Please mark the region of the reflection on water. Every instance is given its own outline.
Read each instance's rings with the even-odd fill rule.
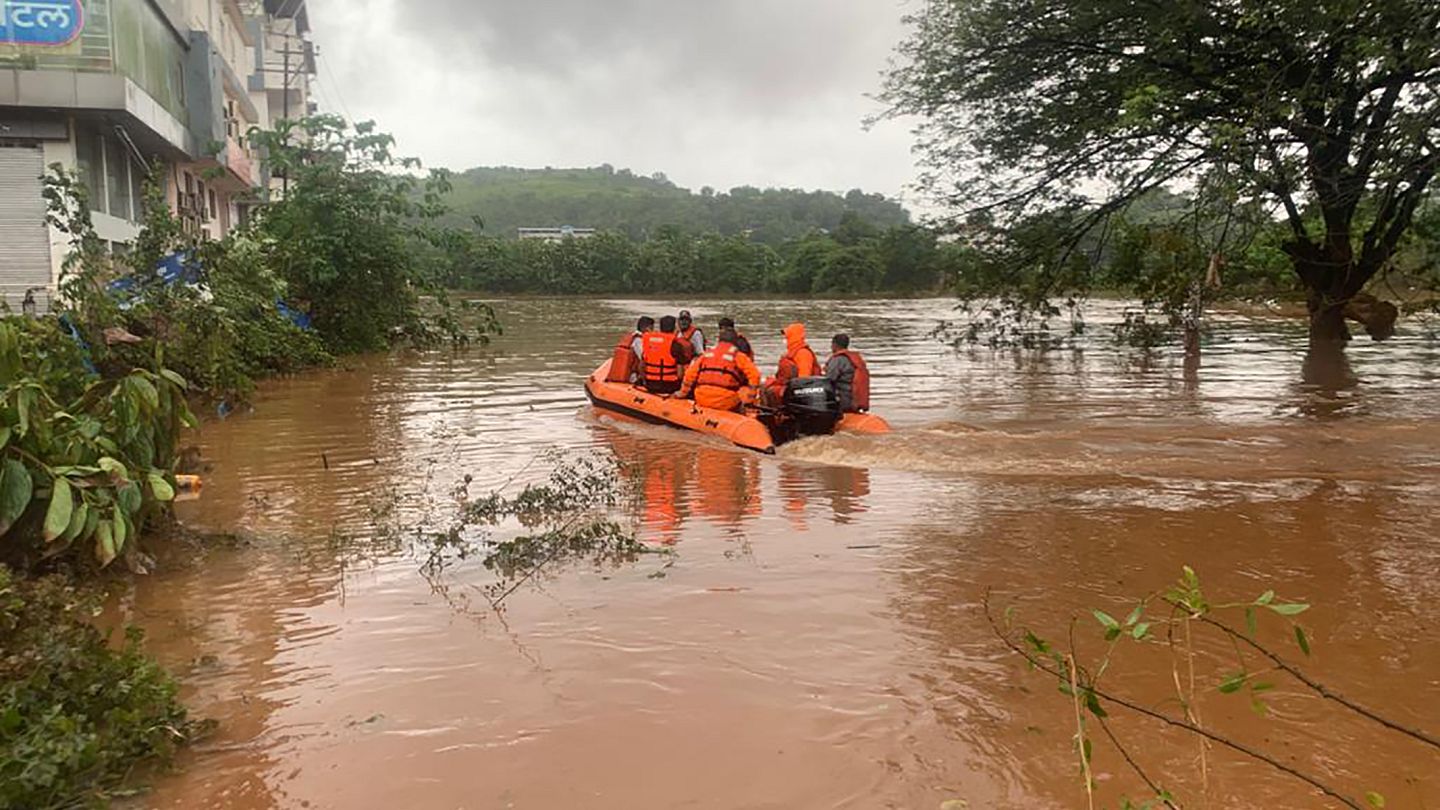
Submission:
[[[800,316],[816,337],[847,330],[875,372],[875,407],[899,428],[894,435],[806,438],[767,458],[703,438],[590,411],[580,383],[637,313],[677,310],[679,302],[502,301],[507,334],[485,353],[398,355],[264,385],[256,411],[203,427],[200,443],[213,466],[202,501],[183,506],[184,521],[249,539],[141,583],[119,607],[150,630],[152,647],[183,675],[188,700],[222,727],[142,804],[175,808],[932,807],[956,797],[975,807],[1081,807],[1063,698],[998,645],[978,607],[988,593],[1052,636],[1094,606],[1124,612],[1124,598],[1164,587],[1186,563],[1198,568],[1213,593],[1249,598],[1270,587],[1317,605],[1304,619],[1316,646],[1310,665],[1338,690],[1414,725],[1440,730],[1440,650],[1430,630],[1440,618],[1438,348],[1405,331],[1390,345],[1355,344],[1341,363],[1308,358],[1300,326],[1267,320],[1221,319],[1198,369],[1176,353],[1122,353],[1103,341],[1050,355],[949,349],[929,336],[946,302],[683,302],[708,326],[722,312],[736,316],[768,371],[781,349],[780,326]],[[535,457],[550,449],[613,453],[635,477],[641,537],[677,548],[677,557],[613,570],[569,569],[511,597],[504,618],[467,606],[465,595],[490,579],[477,564],[452,569],[447,593],[434,593],[403,554],[354,567],[335,538],[367,530],[372,512],[395,497],[439,500],[467,473],[475,491],[546,475]],[[1216,694],[1201,698],[1206,721],[1322,774],[1354,794],[1380,789],[1395,808],[1436,804],[1440,760],[1280,683],[1270,718]],[[1296,786],[1215,750],[1210,807],[1324,807]],[[1194,746],[1134,718],[1115,717],[1115,727],[1173,787],[1200,796]],[[1150,705],[1174,703],[1168,657],[1139,655],[1122,661],[1125,691]],[[1100,803],[1113,807],[1142,788],[1105,745],[1096,750]],[[1227,648],[1205,648],[1202,663],[1227,667]]]

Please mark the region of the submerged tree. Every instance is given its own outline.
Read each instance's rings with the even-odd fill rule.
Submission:
[[[1440,5],[1430,0],[1189,0],[1167,4],[1129,0],[931,0],[911,20],[915,33],[900,47],[901,61],[888,74],[885,97],[892,113],[923,117],[921,148],[932,168],[926,180],[952,203],[1004,223],[1049,210],[1080,211],[1067,235],[1072,246],[1140,195],[1169,183],[1216,190],[1236,205],[1260,205],[1276,212],[1289,227],[1282,247],[1307,296],[1312,340],[1347,340],[1346,316],[1362,322],[1375,339],[1389,337],[1396,311],[1363,294],[1364,286],[1384,270],[1427,194],[1440,154]]]

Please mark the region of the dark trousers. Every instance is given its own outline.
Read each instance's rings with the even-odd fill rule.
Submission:
[[[646,390],[653,394],[672,394],[678,391],[682,385],[681,381],[671,381],[645,380],[643,384]]]

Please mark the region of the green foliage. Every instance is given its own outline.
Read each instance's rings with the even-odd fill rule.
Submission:
[[[535,240],[507,240],[470,233],[453,234],[427,261],[443,267],[434,273],[452,287],[498,293],[582,294],[619,293],[732,293],[859,294],[876,292],[933,293],[957,273],[948,270],[956,258],[951,245],[940,246],[933,232],[909,226],[878,230],[865,226],[854,228],[846,239],[817,232],[774,247],[740,236],[725,236],[714,232],[695,234],[666,226],[648,240],[639,243],[618,232],[602,232],[592,237],[550,242]]]
[[[280,198],[261,208],[253,226],[267,265],[285,282],[289,295],[310,315],[328,350],[337,354],[385,349],[401,338],[426,346],[443,338],[423,314],[419,297],[434,288],[419,259],[424,246],[446,239],[428,225],[445,210],[440,200],[450,189],[449,173],[433,169],[424,181],[415,175],[420,162],[393,154],[394,139],[367,121],[351,127],[338,117],[323,115],[281,125],[277,130],[251,132],[251,142],[267,151],[274,171],[288,179],[288,188]]]
[[[61,555],[74,547],[104,567],[129,550],[146,521],[175,497],[171,476],[180,428],[194,423],[185,399],[186,381],[173,371],[136,369],[114,380],[88,376],[75,357],[72,340],[52,321],[13,317],[0,319],[0,450],[0,559],[24,562]],[[57,367],[57,356],[68,364]]]
[[[1426,0],[1366,0],[1343,3],[1255,0],[1224,4],[1141,4],[1123,0],[987,0],[932,0],[910,19],[914,29],[885,85],[891,114],[921,117],[919,148],[929,165],[927,184],[957,207],[983,216],[1008,238],[1000,246],[1014,273],[989,295],[1010,294],[1020,306],[1052,297],[1045,279],[1068,271],[1053,260],[1091,239],[1104,242],[1113,217],[1139,198],[1172,182],[1195,188],[1201,234],[1232,209],[1263,226],[1282,213],[1284,232],[1272,238],[1308,299],[1313,337],[1345,339],[1345,307],[1390,263],[1423,203],[1440,160],[1432,135],[1440,125],[1440,97],[1431,91],[1440,62],[1440,7]],[[1079,213],[1055,239],[1033,242],[1013,230],[1052,212]],[[1166,234],[1152,262],[1183,264],[1190,279],[1204,278],[1206,262],[1197,262]],[[1246,240],[1221,227],[1201,255],[1241,253]],[[1382,308],[1361,317],[1377,339],[1388,335]],[[1184,283],[1145,284],[1162,300],[1173,299]],[[1085,272],[1104,267],[1096,256]]]
[[[0,810],[42,810],[105,805],[107,796],[123,785],[139,763],[168,763],[177,746],[200,730],[176,699],[176,684],[141,651],[139,630],[127,630],[124,643],[114,648],[89,622],[95,607],[93,600],[58,579],[28,581],[15,579],[9,570],[0,565]]]
[[[1440,738],[1382,715],[1339,694],[1297,667],[1261,638],[1259,616],[1267,611],[1287,621],[1308,611],[1310,604],[1280,600],[1272,589],[1248,601],[1215,603],[1206,592],[1196,571],[1185,565],[1180,578],[1163,592],[1140,598],[1122,622],[1106,610],[1094,609],[1090,614],[1099,625],[1103,650],[1095,660],[1083,662],[1078,655],[1073,624],[1068,650],[1026,628],[1013,628],[1013,608],[1004,612],[1003,623],[991,613],[987,597],[986,614],[1000,639],[1034,668],[1051,675],[1075,706],[1077,748],[1082,770],[1088,775],[1091,756],[1088,725],[1098,724],[1129,766],[1155,793],[1138,806],[1127,799],[1123,806],[1179,808],[1180,800],[1150,777],[1140,759],[1127,749],[1106,721],[1117,708],[1142,715],[1201,738],[1202,752],[1214,744],[1268,766],[1351,808],[1361,808],[1359,802],[1327,783],[1324,777],[1304,772],[1261,747],[1232,740],[1221,729],[1203,724],[1196,709],[1202,694],[1209,689],[1220,695],[1243,695],[1257,716],[1272,715],[1266,696],[1278,685],[1265,677],[1283,674],[1299,685],[1389,732],[1402,735],[1440,750]],[[1167,681],[1172,687],[1179,716],[1159,705],[1127,696],[1129,682],[1112,668],[1120,644],[1142,644],[1171,658]],[[1210,663],[1197,636],[1202,631],[1216,634],[1234,654],[1233,662]],[[1299,651],[1308,657],[1311,651],[1308,637],[1299,623],[1289,622]],[[1370,807],[1384,807],[1384,797],[1372,791],[1365,798]],[[1231,617],[1243,617],[1244,631],[1231,624]],[[1087,776],[1086,791],[1096,789]]]
[[[257,377],[328,363],[331,359],[314,335],[300,330],[278,312],[275,302],[285,297],[285,286],[263,261],[263,255],[253,240],[237,235],[220,242],[202,241],[185,233],[170,211],[160,181],[146,183],[143,226],[128,255],[121,261],[93,248],[98,244],[86,201],[88,193],[72,173],[57,165],[51,167],[44,181],[51,223],[70,236],[71,245],[61,282],[63,314],[81,335],[95,365],[109,378],[161,362],[184,377],[195,390],[216,399],[244,397]],[[188,256],[196,277],[193,283],[166,284],[152,269],[172,253]],[[123,279],[130,283],[124,293],[111,289],[112,282]],[[82,362],[76,357],[69,369],[78,372]],[[117,330],[123,334],[118,342],[108,336]]]
[[[469,479],[455,492],[459,508],[451,527],[441,532],[421,533],[426,549],[425,572],[437,578],[447,567],[479,553],[485,567],[500,574],[499,580],[484,591],[495,608],[522,583],[531,579],[550,563],[583,560],[598,566],[632,561],[648,551],[629,528],[611,519],[610,511],[634,496],[627,473],[615,461],[596,457],[567,458],[551,454],[552,471],[544,484],[529,484],[512,497],[498,490],[473,501],[468,494]]]
[[[909,224],[909,216],[899,204],[880,195],[853,190],[844,195],[821,191],[741,187],[723,193],[704,188],[697,194],[676,186],[662,175],[642,176],[608,166],[583,169],[476,168],[456,175],[450,211],[440,222],[451,227],[468,227],[478,216],[489,234],[511,240],[519,227],[591,227],[623,234],[638,242],[653,237],[666,227],[725,236],[742,236],[775,247],[817,229],[836,230],[848,214],[883,228]]]

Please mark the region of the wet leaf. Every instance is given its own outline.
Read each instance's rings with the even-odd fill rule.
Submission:
[[[1280,615],[1289,616],[1297,615],[1304,612],[1309,609],[1310,605],[1306,603],[1281,603],[1268,605],[1269,609]]]
[[[120,512],[118,506],[112,513],[114,547],[117,554],[123,550],[129,535],[129,527],[124,515]]]
[[[1108,629],[1103,636],[1106,641],[1113,641],[1119,637],[1123,631],[1119,626]]]
[[[1250,703],[1250,708],[1257,716],[1262,717],[1268,716],[1270,710],[1268,705],[1257,697],[1252,696]]]
[[[143,503],[143,499],[140,487],[136,482],[130,481],[116,491],[116,501],[127,514],[134,514],[139,511]]]
[[[1272,603],[1276,595],[1273,590],[1268,590],[1256,599],[1254,604],[1260,606],[1266,606]]]
[[[138,375],[133,375],[128,378],[127,384],[152,412],[159,408],[159,394],[156,388],[148,379]]]
[[[1252,692],[1262,692],[1271,690],[1275,688],[1275,684],[1268,682],[1258,681],[1251,684],[1251,688]]]
[[[95,532],[95,556],[101,567],[107,566],[115,559],[117,552],[114,542],[113,525],[109,520],[100,520],[97,525]]]
[[[68,544],[74,541],[83,530],[88,519],[88,507],[83,497],[77,502],[72,512],[72,516],[65,532],[61,537],[62,541]]]
[[[1374,791],[1366,791],[1366,802],[1372,807],[1381,810],[1386,807],[1386,798],[1381,794]]]
[[[1087,709],[1094,715],[1099,718],[1107,718],[1108,714],[1101,705],[1096,694],[1093,690],[1087,689],[1085,696],[1085,704]]]
[[[5,534],[26,509],[33,495],[33,481],[27,468],[20,461],[8,457],[0,467],[0,535]]]
[[[1126,627],[1132,627],[1138,622],[1143,612],[1144,606],[1144,602],[1141,602],[1135,607],[1127,617],[1125,624]]]
[[[159,472],[152,472],[148,474],[147,479],[156,500],[164,502],[173,501],[175,495],[174,490],[170,483]]]
[[[183,376],[170,369],[162,369],[159,373],[160,376],[177,386],[182,390],[188,390],[188,383]]]
[[[63,534],[68,527],[73,513],[72,491],[69,482],[63,477],[54,478],[52,493],[44,523],[43,538],[46,543],[52,542]]]
[[[1147,622],[1143,622],[1136,625],[1131,632],[1132,637],[1136,640],[1142,640],[1148,635],[1151,624]]]
[[[1239,690],[1245,683],[1249,676],[1246,672],[1240,671],[1229,676],[1219,684],[1218,689],[1222,694],[1230,694]]]
[[[1120,626],[1117,620],[1104,611],[1096,609],[1092,611],[1094,616],[1107,630],[1114,629],[1118,629]]]
[[[1245,617],[1247,634],[1253,639],[1257,633],[1257,620],[1256,613],[1253,607],[1247,607],[1245,610]]]
[[[99,523],[100,516],[100,512],[98,508],[89,508],[88,511],[86,523],[76,540],[83,542],[93,536]]]
[[[26,387],[17,392],[16,403],[18,422],[18,435],[22,438],[28,434],[30,429],[31,410],[35,407],[36,393],[33,388]]]
[[[1304,654],[1308,657],[1311,651],[1309,641],[1307,635],[1301,626],[1297,624],[1294,626],[1294,630],[1297,643]]]

